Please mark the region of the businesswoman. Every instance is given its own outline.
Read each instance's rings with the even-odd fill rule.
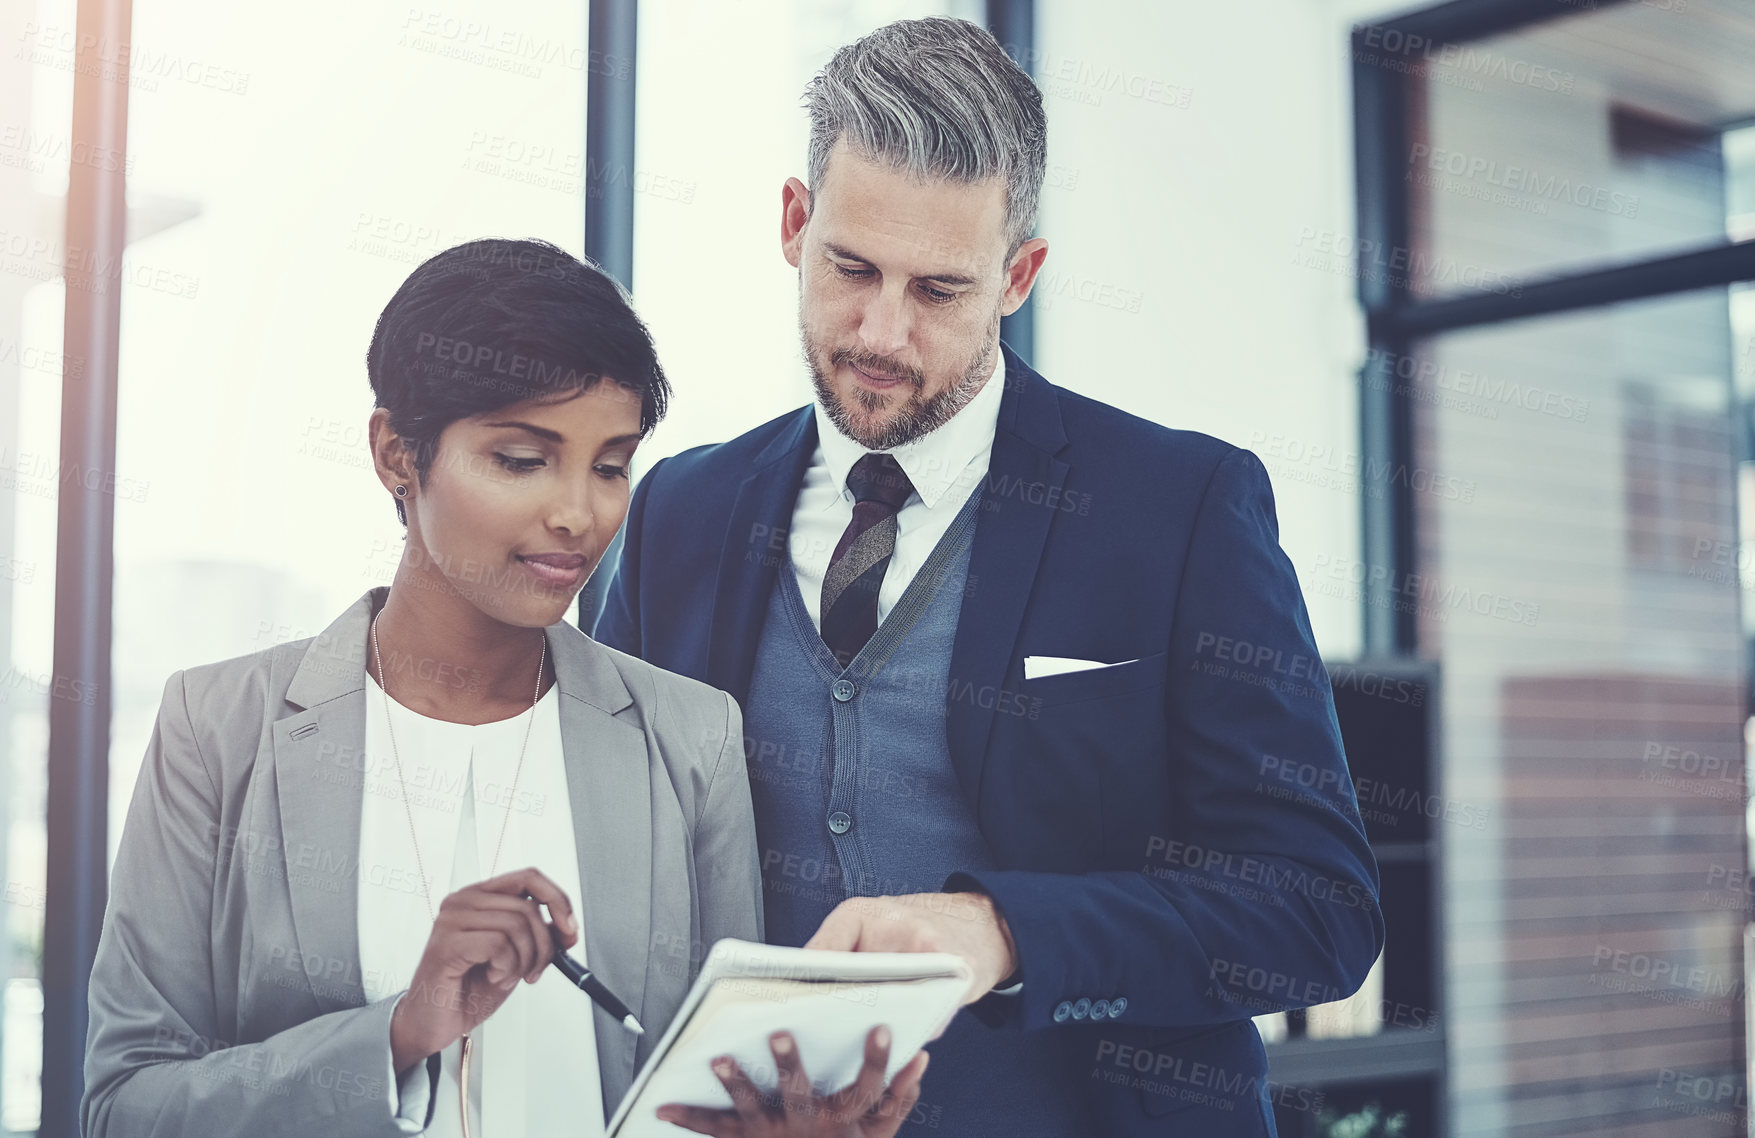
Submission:
[[[317,636],[171,675],[126,819],[91,981],[82,1129],[89,1137],[439,1134],[503,1138],[598,1132],[680,1003],[705,950],[721,937],[761,938],[760,881],[738,707],[726,694],[597,645],[564,618],[625,517],[634,448],[662,416],[669,390],[645,327],[605,275],[543,242],[486,240],[451,248],[418,267],[383,310],[366,359],[376,404],[368,422],[375,470],[407,533],[391,587],[371,588]],[[638,1036],[548,966],[556,944],[569,948],[646,1027]],[[359,551],[328,549],[343,564],[365,562]]]

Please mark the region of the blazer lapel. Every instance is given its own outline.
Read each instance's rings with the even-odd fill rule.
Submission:
[[[951,758],[963,793],[979,818],[980,784],[997,701],[968,698],[967,692],[1004,685],[1031,589],[1069,466],[1054,457],[1067,444],[1057,398],[1050,385],[1002,344],[1005,357],[1004,392],[970,558],[969,579],[980,584],[965,595],[953,645],[946,699],[946,729]]]
[[[807,405],[796,412],[792,420],[756,458],[752,473],[742,482],[725,531],[710,636],[706,682],[731,694],[742,706],[747,700],[760,631],[779,564],[785,560],[786,541],[799,488],[817,444],[813,405]]]
[[[641,1015],[651,943],[652,863],[651,791],[646,736],[638,722],[617,715],[634,702],[607,651],[565,621],[550,627],[547,634],[561,694],[560,713],[567,786],[573,812],[582,896],[580,901],[586,961],[606,986]],[[632,1082],[636,1057],[636,1037],[593,1003],[594,1025],[607,1109],[616,1103]]]
[[[363,795],[365,646],[371,615],[388,590],[379,586],[367,592],[310,643],[285,696],[297,711],[273,723],[274,770],[280,810],[281,838],[290,869],[294,858],[315,858],[322,869],[317,873],[287,873],[295,937],[321,1014],[365,1004],[360,968],[357,921],[358,890],[357,873]]]

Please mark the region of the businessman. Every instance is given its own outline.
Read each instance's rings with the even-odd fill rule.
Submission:
[[[1032,234],[1046,158],[1041,94],[986,31],[958,19],[898,21],[840,50],[809,88],[808,183],[789,178],[781,193],[781,250],[799,274],[799,326],[815,402],[729,441],[658,462],[634,492],[620,564],[595,633],[602,642],[729,691],[743,707],[770,942],[837,949],[959,952],[975,967],[971,1006],[934,1045],[920,1100],[903,1131],[974,1135],[1274,1135],[1264,1053],[1250,1016],[1344,997],[1358,989],[1384,944],[1376,866],[1362,832],[1328,688],[1292,566],[1280,548],[1268,475],[1254,454],[1201,434],[1164,428],[1047,382],[999,340],[1000,319],[1024,303],[1048,248]],[[722,1132],[765,1133],[771,1120],[727,1120]],[[1089,346],[1081,370],[1104,368],[1100,345]]]

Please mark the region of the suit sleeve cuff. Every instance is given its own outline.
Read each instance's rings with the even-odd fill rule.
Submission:
[[[988,896],[994,903],[1012,934],[1017,961],[1016,971],[1001,984],[968,1006],[968,1011],[979,1021],[990,1027],[1020,1026],[1024,969],[1024,948],[1017,940],[1016,933],[998,898],[975,877],[965,872],[958,871],[951,874],[942,887],[942,892],[973,892]]]
[[[431,1123],[436,1102],[436,1091],[441,1059],[438,1053],[430,1054],[424,1063],[414,1065],[399,1079],[394,1072],[394,1054],[387,1047],[386,1062],[390,1075],[385,1084],[390,1090],[389,1107],[399,1133],[414,1134],[423,1132]],[[391,1006],[392,1016],[397,1005],[407,995],[405,991]]]

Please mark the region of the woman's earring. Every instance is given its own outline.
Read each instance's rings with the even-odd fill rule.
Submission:
[[[406,499],[408,491],[406,485],[398,484],[394,487],[394,492],[397,497]]]

